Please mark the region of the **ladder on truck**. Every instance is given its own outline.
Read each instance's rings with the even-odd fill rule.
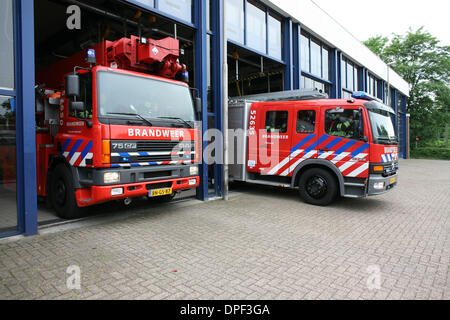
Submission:
[[[261,102],[284,101],[314,100],[319,99],[327,99],[330,97],[321,90],[317,89],[297,89],[299,90],[282,91],[278,92],[266,93],[252,95],[233,97],[229,98],[229,103],[233,104],[244,101]]]

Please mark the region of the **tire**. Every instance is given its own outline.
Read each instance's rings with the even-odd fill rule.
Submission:
[[[336,179],[329,171],[319,168],[313,168],[309,169],[302,174],[299,180],[299,192],[300,196],[305,202],[313,205],[322,206],[326,206],[333,202],[336,198],[338,194],[338,187]]]
[[[85,213],[85,208],[81,208],[77,206],[72,176],[71,171],[63,164],[58,164],[53,171],[51,175],[50,188],[50,199],[52,206],[60,218],[67,219],[75,219],[80,217]]]

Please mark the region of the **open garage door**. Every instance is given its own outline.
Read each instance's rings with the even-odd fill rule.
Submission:
[[[195,30],[185,25],[170,20],[164,17],[142,9],[124,1],[112,0],[94,0],[84,1],[62,0],[35,0],[35,57],[36,73],[80,52],[85,52],[89,49],[106,40],[115,41],[125,37],[135,36],[141,38],[157,40],[172,37],[179,40],[181,49],[180,63],[186,65],[190,74],[188,83],[190,87],[194,87],[194,42]],[[41,198],[38,217],[40,225],[55,221],[56,217],[54,211],[47,208],[45,198]],[[38,180],[44,178],[46,174],[44,169],[37,167]],[[40,148],[51,147],[51,144],[37,142],[38,157]],[[181,193],[181,197],[195,196],[195,190],[187,193]],[[35,85],[45,88],[49,84],[41,83]],[[63,79],[60,79],[62,85]]]

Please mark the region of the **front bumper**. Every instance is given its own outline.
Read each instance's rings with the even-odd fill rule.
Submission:
[[[190,175],[190,167],[199,166],[196,164],[190,165],[145,166],[141,167],[115,168],[99,168],[95,169],[89,168],[73,168],[74,180],[76,187],[75,191],[78,207],[84,207],[119,199],[139,197],[149,195],[150,190],[166,188],[171,188],[175,192],[195,188],[199,186],[199,178],[198,174]],[[114,183],[104,183],[104,175],[106,172],[116,172],[120,173],[120,180]],[[113,190],[122,189],[120,194],[116,194]],[[195,184],[192,182],[195,178]]]
[[[199,186],[200,176],[192,176],[192,177],[173,179],[149,182],[128,184],[123,184],[104,186],[93,186],[89,188],[77,189],[75,193],[77,201],[78,207],[85,207],[97,204],[99,204],[114,200],[118,200],[126,198],[132,198],[146,196],[153,190],[165,188],[172,188],[173,192],[191,189]],[[117,195],[112,195],[113,189],[122,189],[122,193]],[[195,184],[191,183],[195,178]]]
[[[384,177],[380,174],[372,174],[369,176],[367,194],[368,196],[379,195],[387,192],[397,186],[398,182],[398,173],[394,173],[396,174],[390,176]]]

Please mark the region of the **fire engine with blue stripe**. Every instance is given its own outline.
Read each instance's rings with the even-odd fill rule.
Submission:
[[[328,205],[339,196],[357,198],[386,193],[398,184],[398,142],[392,121],[393,109],[385,105],[381,101],[362,92],[355,92],[350,99],[328,99],[327,95],[315,90],[295,90],[288,92],[255,95],[230,99],[229,122],[232,128],[246,133],[245,139],[229,139],[233,146],[228,149],[234,153],[229,155],[231,163],[229,169],[231,180],[298,189],[300,196],[305,202],[316,205]]]
[[[179,41],[172,38],[156,40],[132,36],[112,42],[106,41],[47,67],[37,73],[38,90],[36,113],[37,135],[37,176],[38,196],[46,198],[61,218],[75,218],[80,216],[86,207],[114,200],[121,200],[129,204],[133,198],[144,196],[169,201],[180,191],[195,188],[199,185],[198,167],[199,157],[199,132],[195,125],[195,114],[201,104],[198,98],[192,98],[186,66],[180,63]]]

